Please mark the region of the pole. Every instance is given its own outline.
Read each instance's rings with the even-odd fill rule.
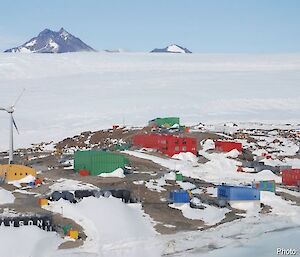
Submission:
[[[12,113],[8,113],[10,114],[10,130],[9,145],[9,164],[12,164],[13,162],[13,118]]]

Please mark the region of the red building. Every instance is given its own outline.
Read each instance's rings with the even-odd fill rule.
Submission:
[[[239,150],[237,151],[242,152],[242,143],[231,141],[224,141],[218,140],[216,141],[215,142],[215,149],[219,151],[225,152],[229,152],[234,149]]]
[[[287,170],[283,170],[282,173],[282,182],[284,185],[291,186],[300,186],[300,169],[289,169]]]
[[[132,142],[134,146],[157,149],[158,151],[171,157],[172,156],[181,152],[190,152],[196,155],[197,153],[197,142],[196,138],[186,137],[173,135],[163,134],[157,134],[151,133],[153,134],[143,134],[135,135],[133,138]]]

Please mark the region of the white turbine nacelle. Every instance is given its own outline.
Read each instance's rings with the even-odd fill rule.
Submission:
[[[13,113],[14,111],[14,107],[10,107],[5,110],[9,113]]]
[[[13,129],[15,126],[16,131],[19,133],[18,129],[16,125],[15,121],[13,117],[13,111],[14,113],[16,103],[18,102],[25,90],[24,88],[22,92],[19,96],[13,105],[7,108],[1,108],[0,106],[0,111],[6,111],[10,116],[9,125],[10,129],[9,146],[9,164],[13,163],[13,150],[14,152],[13,143]]]

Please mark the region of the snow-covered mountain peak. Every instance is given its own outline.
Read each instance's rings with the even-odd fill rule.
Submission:
[[[5,51],[6,52],[11,52],[18,53],[16,52],[37,53],[63,53],[68,52],[91,51],[95,51],[95,50],[83,42],[78,38],[75,37],[63,28],[62,28],[57,32],[53,31],[49,29],[45,29],[38,34],[38,36],[33,38],[22,45],[21,46],[12,48]]]
[[[175,44],[173,44],[167,47],[167,51],[172,52],[185,53],[185,50],[177,45]]]
[[[172,44],[166,47],[161,49],[157,48],[156,48],[150,52],[155,53],[192,53],[191,51],[186,48],[180,46],[176,44]]]
[[[62,33],[68,33],[62,26],[61,29],[57,32],[61,34]]]
[[[59,33],[60,37],[64,39],[65,40],[66,40],[72,35],[63,28],[61,28],[58,33]]]

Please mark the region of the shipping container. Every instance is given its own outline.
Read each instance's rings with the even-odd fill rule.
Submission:
[[[274,180],[269,180],[267,181],[263,181],[255,182],[251,185],[255,188],[261,191],[266,191],[275,192],[276,189],[276,185]]]
[[[188,192],[184,190],[174,190],[176,191],[172,191],[170,192],[169,201],[172,203],[188,203],[190,201],[190,197]]]
[[[218,197],[219,200],[232,201],[251,201],[260,200],[260,191],[257,189],[252,187],[238,186],[223,185],[219,185],[217,189],[217,193]]]
[[[176,154],[183,152],[190,152],[196,155],[197,153],[197,142],[196,138],[180,136],[176,135],[168,134],[161,134],[151,133],[149,134],[143,134],[135,135],[132,140],[132,145],[136,146],[155,149],[162,153],[167,155],[171,157]]]
[[[64,235],[68,235],[69,231],[72,229],[72,225],[70,224],[66,224],[68,225],[64,225],[63,228]]]
[[[183,177],[182,173],[177,172],[176,175],[176,181],[183,181]]]
[[[283,170],[282,173],[282,182],[284,185],[291,186],[300,186],[300,169],[289,169],[287,170]]]
[[[48,199],[42,198],[41,197],[38,201],[40,206],[43,206],[48,205]]]
[[[127,158],[120,154],[109,152],[93,150],[88,151],[79,151],[75,152],[74,157],[74,169],[77,173],[81,170],[88,170],[90,174],[94,176],[98,175],[102,173],[109,173],[119,168],[123,168],[130,163]]]
[[[73,239],[77,240],[79,236],[79,231],[78,230],[74,230],[72,229],[68,231],[68,236]]]
[[[242,143],[231,141],[226,141],[219,140],[215,141],[215,149],[218,151],[226,152],[230,152],[230,151],[235,149],[239,151],[240,152],[242,152]]]
[[[176,124],[180,125],[180,121],[179,117],[167,117],[163,118],[156,118],[152,120],[149,121],[149,125],[152,126],[159,127],[163,127],[167,128],[171,127]]]

